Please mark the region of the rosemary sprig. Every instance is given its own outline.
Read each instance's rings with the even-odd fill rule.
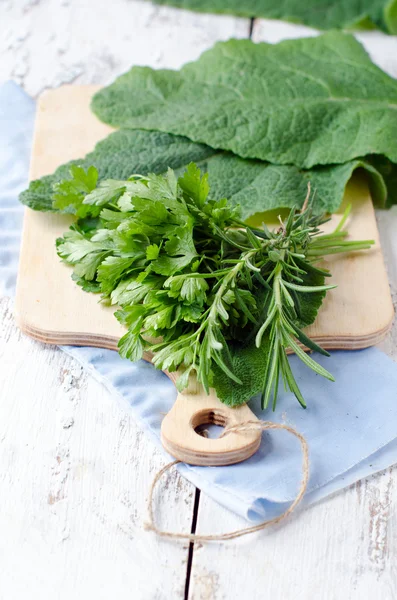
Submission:
[[[334,382],[333,376],[307,354],[297,342],[311,350],[329,356],[329,354],[306,335],[297,325],[298,307],[299,301],[296,293],[322,293],[337,287],[333,285],[305,285],[302,276],[314,271],[325,276],[331,275],[326,271],[317,269],[313,263],[313,259],[319,260],[330,254],[367,249],[373,244],[373,240],[361,241],[346,241],[347,233],[340,228],[346,221],[351,209],[349,205],[333,233],[320,235],[319,228],[325,220],[323,216],[314,216],[310,206],[300,213],[292,210],[286,223],[281,223],[280,229],[275,233],[267,233],[273,241],[272,247],[272,255],[275,265],[265,281],[272,286],[269,292],[268,315],[256,334],[256,345],[259,347],[265,333],[269,332],[270,342],[269,358],[266,366],[262,396],[262,407],[266,409],[273,391],[273,409],[276,403],[280,375],[286,388],[292,391],[302,406],[307,407],[293,374],[286,355],[288,349],[293,350],[306,365],[318,374]]]

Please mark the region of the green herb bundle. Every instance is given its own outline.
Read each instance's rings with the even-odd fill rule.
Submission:
[[[188,384],[189,378],[194,372],[206,391],[213,386],[222,401],[232,406],[241,404],[262,391],[262,405],[276,404],[279,381],[296,396],[301,405],[305,403],[287,359],[286,349],[292,349],[305,364],[319,374],[332,380],[332,375],[305,353],[299,343],[323,354],[328,354],[305,335],[302,328],[314,320],[326,292],[334,286],[324,284],[329,272],[315,265],[328,254],[368,248],[372,241],[348,242],[343,230],[344,218],[333,233],[322,236],[320,228],[326,219],[313,213],[310,203],[300,213],[293,209],[285,222],[281,221],[275,231],[247,227],[240,219],[238,207],[229,205],[226,199],[216,201],[209,199],[207,175],[202,176],[196,164],[190,164],[179,180],[171,169],[166,175],[132,176],[127,181],[103,180],[97,186],[98,174],[95,168],[72,167],[70,178],[55,185],[54,208],[76,214],[78,220],[57,243],[58,254],[67,263],[74,266],[73,279],[87,291],[101,293],[102,301],[120,306],[115,316],[128,330],[119,343],[120,355],[134,361],[140,359],[145,351],[153,352],[153,362],[160,370],[181,371],[177,386],[182,391]]]

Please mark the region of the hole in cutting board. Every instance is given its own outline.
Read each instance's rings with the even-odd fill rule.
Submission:
[[[204,409],[194,414],[191,420],[191,424],[193,428],[198,435],[212,439],[219,438],[227,424],[227,417],[222,412],[218,410]]]

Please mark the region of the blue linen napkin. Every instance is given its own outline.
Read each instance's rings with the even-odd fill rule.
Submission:
[[[334,351],[331,358],[318,357],[319,362],[334,374],[337,383],[329,382],[310,371],[294,356],[290,357],[291,366],[307,399],[308,407],[304,412],[290,393],[281,392],[276,412],[262,412],[257,398],[251,402],[251,407],[259,418],[288,423],[300,431],[307,439],[310,450],[310,479],[304,504],[309,504],[397,462],[397,365],[379,350],[372,348],[353,352]],[[257,521],[280,514],[296,495],[301,474],[301,457],[298,442],[285,432],[264,433],[260,449],[252,458],[240,464],[227,467],[194,467],[181,464],[177,467],[184,476],[219,503],[252,521]],[[15,281],[22,210],[16,197],[27,184],[31,137],[35,104],[13,82],[0,86],[0,285],[3,292],[11,294]],[[82,348],[68,346],[61,348],[77,360],[116,397],[125,402],[140,424],[151,436],[157,446],[161,448],[160,427],[163,414],[169,410],[176,396],[175,388],[165,375],[143,361],[134,364],[120,358],[116,352],[88,347]]]

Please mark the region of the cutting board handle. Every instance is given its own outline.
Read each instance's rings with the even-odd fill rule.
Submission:
[[[251,431],[233,432],[222,438],[212,439],[204,437],[195,431],[203,424],[213,424],[226,427],[258,419],[246,404],[236,408],[231,408],[220,402],[213,389],[208,396],[201,385],[193,379],[183,394],[179,393],[173,407],[163,420],[161,428],[161,437],[164,448],[174,457],[188,464],[203,466],[223,466],[237,463],[245,460],[253,455],[259,447],[261,440],[261,432],[256,430]],[[176,374],[168,374],[175,381]]]

